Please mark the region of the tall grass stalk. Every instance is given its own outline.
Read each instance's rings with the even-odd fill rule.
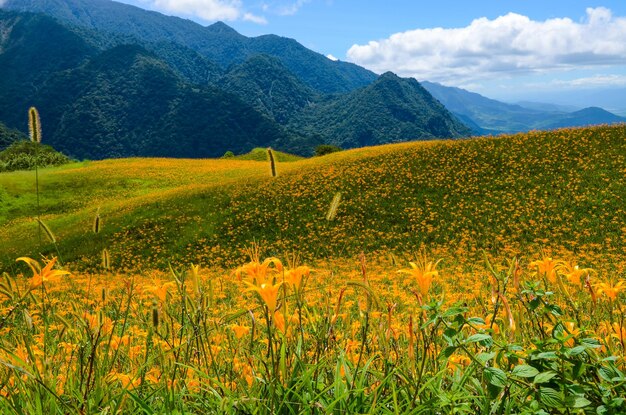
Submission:
[[[41,141],[41,125],[39,113],[35,107],[31,107],[28,112],[29,116],[29,133],[31,142],[35,143],[35,167],[36,189],[37,212],[38,226],[38,237],[40,246],[42,241],[41,235],[40,204],[39,185],[38,168],[39,148]]]

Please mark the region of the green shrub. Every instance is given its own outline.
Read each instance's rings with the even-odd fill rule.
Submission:
[[[0,172],[23,170],[30,170],[35,168],[36,156],[39,167],[45,167],[56,166],[68,163],[72,160],[62,153],[58,152],[48,145],[43,145],[24,140],[19,140],[0,153]],[[37,157],[35,146],[39,145],[39,152]]]
[[[341,151],[344,150],[340,147],[335,145],[322,144],[324,145],[320,145],[315,148],[315,156],[321,156],[332,153]]]

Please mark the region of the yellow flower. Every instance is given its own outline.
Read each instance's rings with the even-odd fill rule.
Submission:
[[[534,275],[547,278],[548,282],[552,283],[556,282],[556,272],[559,261],[554,260],[550,257],[544,256],[541,260],[537,260],[530,263],[530,267],[536,267],[537,269]]]
[[[283,282],[276,283],[278,284],[263,283],[260,285],[256,285],[246,282],[250,287],[247,291],[252,291],[257,292],[263,301],[267,306],[270,312],[274,312],[276,309],[279,289]]]
[[[576,285],[581,285],[587,275],[594,271],[590,268],[580,268],[572,262],[561,261],[556,265],[556,270],[562,274],[571,284]]]
[[[422,296],[426,296],[432,284],[433,278],[438,277],[439,274],[436,267],[441,260],[434,262],[428,262],[424,259],[418,263],[414,262],[409,262],[411,269],[403,269],[396,272],[410,274],[417,284],[420,292]]]
[[[229,327],[234,331],[236,339],[240,339],[244,336],[250,332],[250,327],[241,325],[233,324]]]
[[[37,261],[27,257],[20,257],[15,261],[21,261],[26,263],[30,267],[33,272],[33,276],[30,281],[30,288],[31,290],[40,286],[44,283],[49,281],[52,282],[56,281],[62,276],[71,274],[67,271],[61,270],[52,270],[55,264],[57,259],[56,257],[49,261],[43,269]]]
[[[618,297],[620,293],[626,289],[626,281],[622,280],[615,284],[608,282],[603,282],[595,284],[598,294],[605,294],[611,301],[615,301]]]
[[[156,284],[152,286],[147,288],[146,290],[154,295],[159,299],[160,303],[165,303],[167,296],[168,291],[170,287],[174,287],[177,285],[172,281],[160,284]]]

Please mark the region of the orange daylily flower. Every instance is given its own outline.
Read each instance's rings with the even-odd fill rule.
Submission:
[[[268,308],[270,312],[275,312],[277,305],[277,300],[280,286],[282,285],[282,282],[277,283],[277,284],[263,283],[259,285],[255,285],[251,283],[246,282],[250,287],[245,291],[252,291],[257,292],[265,304]]]
[[[37,261],[27,257],[20,257],[15,261],[21,261],[26,263],[30,267],[33,272],[33,276],[30,281],[30,290],[37,288],[46,282],[53,282],[58,280],[62,276],[71,274],[70,272],[62,270],[52,270],[57,260],[56,256],[50,260],[43,269]]]
[[[597,289],[597,293],[606,295],[611,301],[615,301],[618,297],[621,292],[626,290],[626,280],[622,280],[614,284],[611,282],[602,282],[595,284],[595,288]]]
[[[403,269],[396,272],[410,274],[417,284],[421,295],[426,296],[432,284],[433,278],[437,277],[440,273],[435,269],[441,260],[434,262],[427,262],[425,259],[417,263],[415,262],[409,262],[411,269]]]

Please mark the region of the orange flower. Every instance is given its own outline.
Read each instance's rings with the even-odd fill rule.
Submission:
[[[572,262],[561,261],[556,265],[556,270],[562,274],[571,284],[580,286],[584,280],[587,275],[594,271],[590,268],[580,268]]]
[[[615,284],[611,282],[603,282],[595,284],[598,294],[605,294],[611,301],[615,301],[618,297],[620,293],[626,289],[626,280],[622,280]]]
[[[437,277],[439,274],[436,267],[441,260],[434,262],[431,261],[427,263],[424,257],[421,262],[409,262],[411,269],[403,269],[396,272],[410,274],[417,284],[420,292],[422,296],[426,296],[432,284],[433,278]]]
[[[229,327],[234,331],[236,339],[240,339],[244,336],[250,332],[250,327],[241,325],[233,324]]]
[[[537,260],[530,263],[530,267],[537,267],[537,271],[533,274],[541,277],[545,277],[550,283],[556,283],[556,272],[559,261],[554,260],[550,257],[544,256],[541,260]]]
[[[20,257],[15,261],[21,261],[26,263],[30,267],[33,272],[33,276],[30,281],[30,290],[31,290],[40,286],[47,281],[54,282],[58,280],[62,276],[71,274],[67,271],[61,270],[52,270],[57,260],[56,257],[49,261],[43,269],[37,261],[27,257]]]
[[[260,285],[256,285],[246,282],[250,287],[247,291],[252,291],[257,292],[263,301],[267,306],[270,312],[274,312],[276,309],[279,289],[283,282],[276,283],[278,284],[263,283]]]
[[[244,279],[246,282],[259,285],[263,284],[268,282],[272,276],[271,274],[277,272],[282,272],[283,268],[282,262],[278,259],[274,257],[266,258],[263,263],[261,263],[254,261],[236,269],[234,273],[236,277],[240,280]],[[269,266],[273,264],[273,268]]]
[[[290,285],[295,288],[296,291],[300,290],[303,279],[308,277],[311,271],[309,267],[305,266],[300,266],[294,269],[285,271],[285,281]]]
[[[167,296],[168,291],[170,287],[174,287],[177,285],[172,281],[160,284],[156,284],[145,289],[153,294],[159,299],[160,303],[165,303]]]

